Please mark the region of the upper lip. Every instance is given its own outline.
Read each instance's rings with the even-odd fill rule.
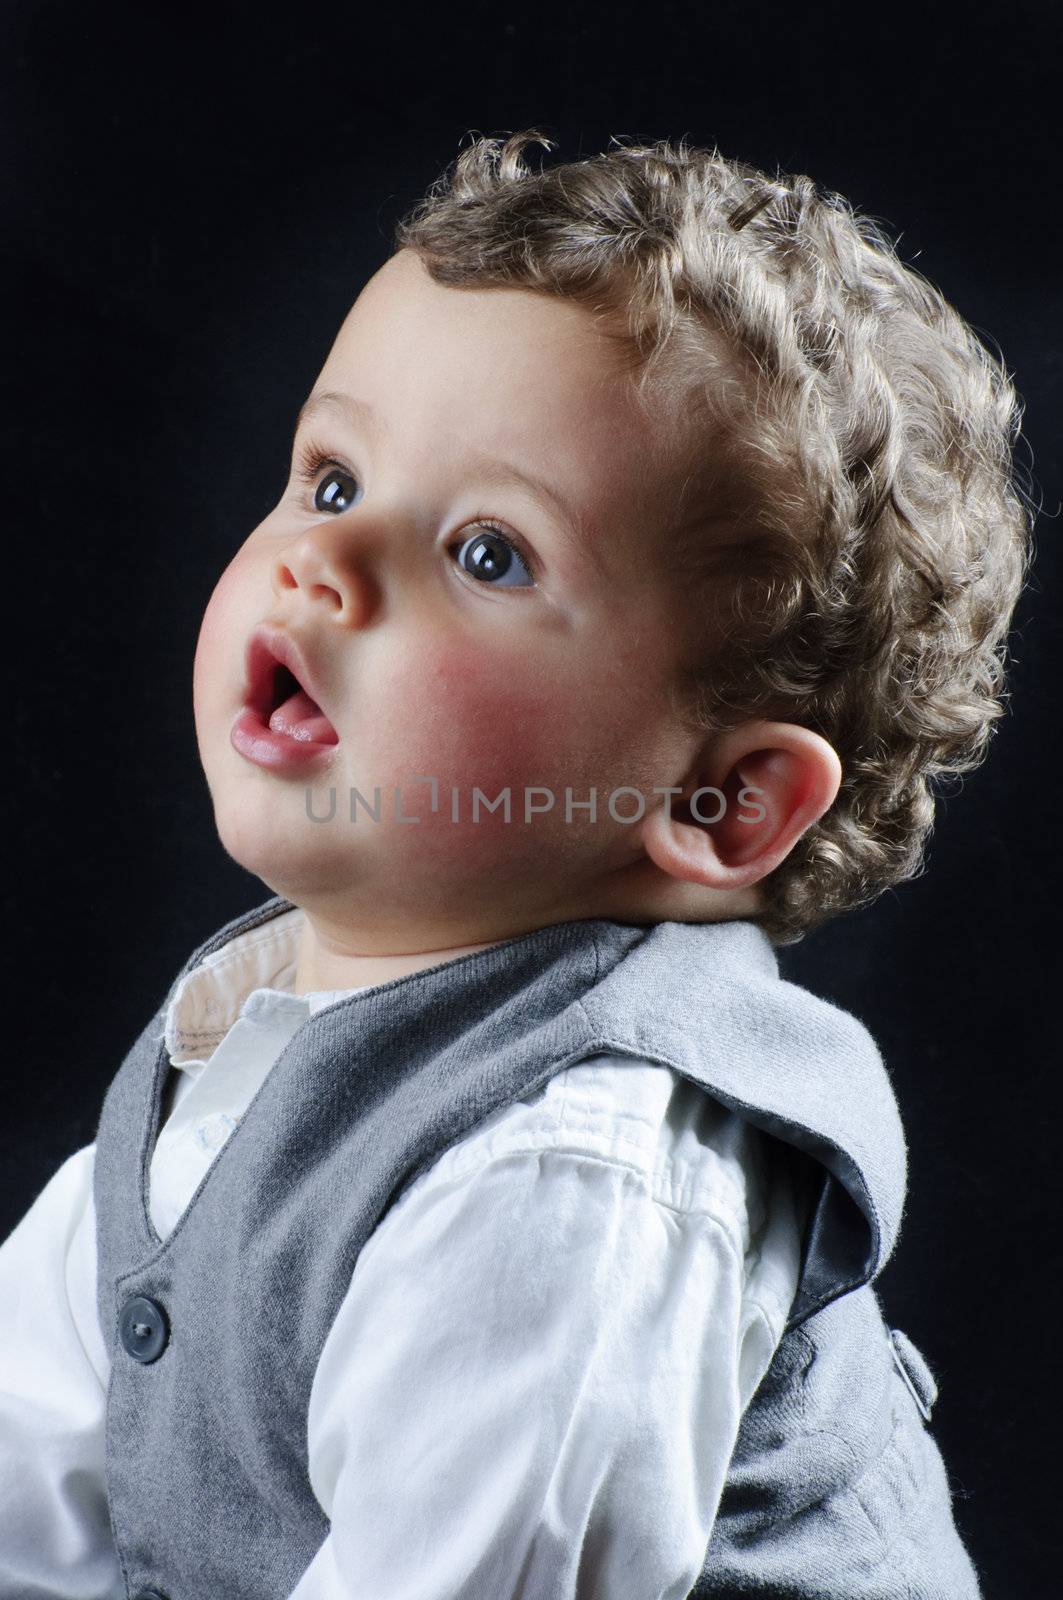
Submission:
[[[318,690],[316,674],[310,664],[304,647],[288,633],[278,628],[263,624],[255,628],[249,638],[245,654],[245,704],[265,716],[274,708],[272,698],[277,667],[284,666],[293,674],[302,688],[326,715]]]

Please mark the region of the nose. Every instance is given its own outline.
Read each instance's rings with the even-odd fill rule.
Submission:
[[[334,622],[351,626],[364,626],[380,602],[380,592],[372,558],[373,535],[363,523],[355,532],[348,517],[331,519],[306,530],[296,541],[275,557],[271,570],[271,582],[274,593],[280,598],[287,598],[292,591],[302,591],[306,601],[326,608]]]

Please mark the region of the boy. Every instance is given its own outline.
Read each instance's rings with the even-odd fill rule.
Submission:
[[[396,252],[362,290],[299,417],[290,485],[220,578],[204,618],[193,674],[198,744],[224,848],[275,892],[193,951],[107,1091],[97,1141],[62,1167],[0,1252],[0,1594],[271,1597],[618,1597],[979,1595],[928,1422],[937,1390],[920,1351],[883,1321],[872,1285],[898,1238],[906,1181],[904,1137],[885,1066],[858,1022],[779,977],[773,948],[915,872],[932,816],[931,777],[975,764],[998,714],[1004,641],[1024,570],[1026,518],[1007,473],[1016,406],[1006,377],[954,311],[839,197],[680,145],[626,148],[534,175],[520,161],[533,132],[475,143],[397,229]]]

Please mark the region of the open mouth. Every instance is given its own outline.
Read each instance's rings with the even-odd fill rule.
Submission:
[[[301,741],[336,744],[339,736],[318,705],[304,689],[290,669],[280,663],[276,663],[262,704],[258,709],[270,730]]]
[[[245,703],[264,729],[304,743],[338,744],[338,734],[316,701],[303,685],[291,667],[277,657],[267,640],[256,638],[251,643],[248,660],[249,687]],[[283,640],[275,648],[290,654],[290,647]]]

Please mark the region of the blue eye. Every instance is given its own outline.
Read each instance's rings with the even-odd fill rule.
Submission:
[[[474,534],[448,546],[448,551],[458,550],[458,560],[466,574],[493,587],[537,587],[535,555],[526,555],[517,541],[479,513],[474,520]],[[342,515],[361,497],[361,482],[336,458],[327,454],[316,444],[309,442],[303,445],[298,457],[297,475],[302,482],[313,486],[312,505],[315,512]],[[467,554],[472,565],[464,563]],[[331,469],[321,477],[323,468]]]
[[[488,524],[461,543],[450,547],[458,550],[458,562],[470,576],[480,579],[495,587],[517,587],[534,586],[534,578],[515,544],[497,529]],[[528,580],[528,585],[520,582],[520,573]],[[466,565],[466,555],[470,564]]]
[[[347,491],[343,484],[357,485],[359,480],[336,458],[328,455],[312,442],[304,444],[298,454],[297,475],[302,482],[313,486],[312,507],[319,512],[345,513],[354,502],[355,495]],[[324,467],[331,469],[318,484],[318,479]]]
[[[350,509],[355,500],[358,486],[356,480],[342,468],[333,467],[316,487],[313,497],[313,503],[316,510],[342,514]],[[348,492],[347,485],[355,486]]]

